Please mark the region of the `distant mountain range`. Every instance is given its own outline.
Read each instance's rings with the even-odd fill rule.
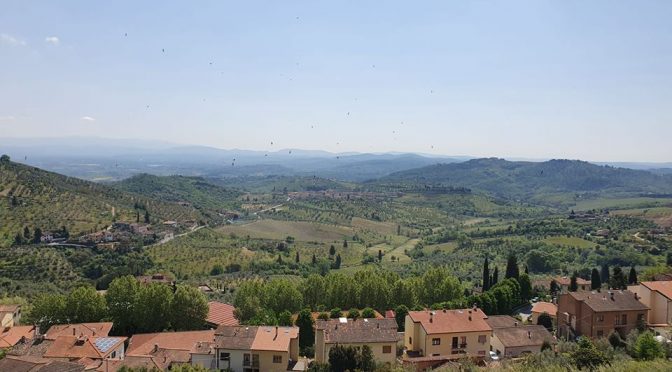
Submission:
[[[541,193],[584,192],[597,192],[610,191],[648,193],[672,193],[672,175],[655,174],[647,171],[596,165],[585,161],[569,160],[553,160],[542,162],[513,162],[495,158],[475,159],[460,163],[431,165],[426,167],[393,173],[375,182],[382,183],[410,183],[441,184],[465,187],[504,197],[523,197]]]

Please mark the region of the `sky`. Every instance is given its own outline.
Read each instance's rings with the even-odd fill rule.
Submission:
[[[317,149],[335,152],[414,152],[431,154],[531,158],[565,158],[598,161],[672,162],[672,1],[650,1],[361,1],[49,1],[1,0],[0,5],[0,137],[48,137],[81,136],[146,139],[228,148],[267,150],[286,148]]]

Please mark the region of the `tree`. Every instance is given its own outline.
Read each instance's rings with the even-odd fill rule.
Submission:
[[[303,296],[294,283],[287,279],[274,279],[267,282],[264,287],[263,307],[271,310],[277,314],[287,310],[293,313],[299,310],[303,307]]]
[[[135,306],[137,302],[139,287],[138,281],[134,277],[129,275],[114,279],[110,284],[105,294],[105,298],[108,308],[108,314],[113,323],[116,334],[128,335],[133,334],[137,327],[134,321]]]
[[[362,318],[368,319],[372,319],[376,317],[375,312],[372,308],[368,307],[366,308],[364,308],[361,313]]]
[[[334,256],[336,253],[336,249],[334,245],[331,245],[329,249],[329,254],[330,256]]]
[[[627,287],[627,282],[624,274],[620,266],[615,266],[612,271],[612,275],[609,282],[612,289],[626,289]]]
[[[329,363],[332,372],[336,372],[355,371],[357,367],[357,352],[353,347],[349,346],[336,345],[330,349],[329,354]]]
[[[512,253],[508,256],[507,260],[507,264],[506,269],[505,278],[513,278],[518,279],[519,277],[519,269],[517,261],[517,257]]]
[[[493,270],[492,278],[490,281],[489,286],[490,288],[496,284],[498,283],[498,267],[495,267],[494,272]]]
[[[215,264],[212,268],[210,272],[211,277],[212,276],[215,276],[220,275],[224,273],[224,269],[222,265],[220,264]]]
[[[484,261],[483,267],[482,280],[482,287],[483,291],[487,291],[490,287],[490,279],[489,262],[487,256]]]
[[[602,265],[601,270],[601,282],[609,284],[610,282],[610,270],[609,265],[605,263],[605,264]]]
[[[637,277],[637,273],[633,265],[630,270],[628,280],[628,284],[633,285],[637,284],[638,280]]]
[[[597,269],[593,267],[591,274],[591,289],[594,290],[600,289],[602,285],[601,282],[601,278],[599,273]]]
[[[577,368],[581,369],[586,368],[590,370],[594,370],[598,367],[604,364],[608,364],[609,362],[606,356],[594,346],[594,345],[588,338],[581,336],[578,341],[578,348],[570,354],[573,361]]]
[[[314,255],[313,253],[311,262],[313,266],[317,264],[317,260],[315,254]]]
[[[170,305],[173,295],[172,288],[164,284],[154,283],[149,284],[140,286],[135,307],[135,320],[139,331],[144,333],[159,332],[169,328],[171,315]]]
[[[296,326],[299,327],[299,345],[302,350],[313,346],[315,341],[314,326],[314,321],[311,314],[310,309],[305,308],[299,312],[296,321]]]
[[[26,226],[25,225],[23,232],[23,236],[26,241],[30,241],[28,240],[32,239],[32,235],[29,228]]]
[[[62,295],[52,294],[44,294],[39,296],[33,301],[32,308],[28,322],[37,325],[44,334],[53,324],[59,324],[70,323],[70,319],[66,316],[66,297]]]
[[[375,363],[372,350],[371,350],[370,346],[366,344],[362,346],[361,353],[359,356],[357,366],[359,371],[366,372],[373,372],[375,369]]]
[[[578,290],[577,277],[577,273],[575,270],[570,278],[569,292],[575,292]]]
[[[560,288],[555,279],[552,279],[550,283],[550,290],[551,294],[555,294],[559,292]]]
[[[6,164],[10,162],[11,159],[9,155],[3,154],[4,155],[0,156],[0,163]]]
[[[333,319],[340,318],[344,315],[343,314],[340,308],[332,308],[330,312],[330,318]]]
[[[443,267],[432,267],[423,274],[418,283],[419,287],[418,289],[419,299],[421,303],[428,306],[437,303],[460,299],[464,296],[462,286],[457,278],[451,275],[447,268]]]
[[[354,308],[352,308],[348,311],[347,318],[352,319],[358,319],[361,315],[358,309]]]
[[[14,246],[18,246],[23,245],[24,240],[21,234],[19,233],[18,232],[14,239],[13,244]]]
[[[524,273],[524,274],[520,275],[519,281],[520,287],[520,294],[521,300],[526,301],[530,300],[532,290],[532,286],[531,281],[529,277],[529,275]]]
[[[295,261],[297,264],[300,263],[300,259],[299,252],[297,249],[295,256]]]
[[[547,312],[543,312],[543,313],[539,315],[537,321],[537,325],[542,325],[550,332],[554,331],[553,330],[553,323],[552,318]]]
[[[278,325],[281,326],[285,326],[289,327],[294,325],[292,319],[292,313],[286,310],[285,310],[278,315]]]
[[[382,262],[383,255],[382,250],[379,250],[378,253],[378,261],[381,262]]]
[[[655,339],[653,333],[647,331],[642,333],[637,339],[634,350],[634,355],[636,359],[643,360],[653,360],[659,358],[664,358],[666,354],[664,349],[662,345]]]
[[[282,264],[283,262],[281,254],[278,254],[277,262],[278,264]]]
[[[237,288],[233,303],[235,309],[234,314],[241,324],[244,324],[257,315],[261,310],[264,293],[263,281],[260,279],[253,279],[251,280],[246,280]]]
[[[205,320],[208,314],[209,307],[207,299],[203,293],[195,287],[180,285],[175,292],[172,300],[170,304],[171,322],[172,328],[177,331],[182,331],[202,329],[205,324]]]
[[[395,319],[397,323],[398,327],[400,331],[405,329],[405,318],[409,311],[408,307],[404,305],[400,305],[395,308]]]
[[[65,310],[68,317],[72,323],[100,322],[107,314],[107,306],[104,298],[91,286],[81,286],[71,291],[68,295],[66,301],[66,306]]]
[[[150,222],[150,215],[147,209],[146,211],[145,209],[144,222],[147,224],[151,223]]]
[[[341,263],[341,257],[339,253],[336,257],[334,264],[332,266],[333,269],[340,269]]]
[[[136,223],[139,223],[140,221],[140,216],[139,211],[136,210]]]
[[[343,243],[343,248],[347,248],[348,247],[348,243],[347,240],[344,240]]]
[[[625,346],[625,343],[618,332],[617,331],[613,331],[609,334],[608,339],[609,342],[613,348],[617,348]]]
[[[666,254],[666,265],[668,266],[672,266],[672,252],[668,251]]]
[[[324,296],[326,291],[324,278],[322,276],[315,274],[310,274],[303,282],[301,287],[303,296],[304,303],[312,309],[317,309],[317,305],[324,304]]]
[[[34,230],[32,241],[33,244],[38,244],[41,242],[42,234],[42,230],[38,227],[37,226]]]

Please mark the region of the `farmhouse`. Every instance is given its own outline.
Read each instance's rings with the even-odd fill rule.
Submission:
[[[560,288],[561,293],[569,292],[569,288],[571,284],[571,278],[564,276],[566,277],[559,277],[554,279]],[[591,290],[591,282],[587,280],[577,277],[577,291],[587,291]]]
[[[618,291],[598,292],[572,292],[561,294],[558,299],[557,329],[560,337],[573,338],[580,336],[595,338],[606,337],[613,331],[617,331],[624,338],[629,332],[637,327],[638,322],[646,322],[650,308],[638,301],[636,293],[625,290]]]
[[[299,356],[299,331],[298,327],[283,327],[261,326],[257,327],[237,326],[221,326],[215,332],[215,369],[222,370],[228,369],[235,372],[284,371],[292,370],[296,364]]]
[[[397,324],[395,319],[356,319],[338,318],[340,319],[318,320],[315,327],[315,360],[320,363],[324,363],[328,362],[329,352],[335,345],[350,346],[360,348],[367,344],[371,349],[376,363],[387,363],[394,364],[396,359],[396,345],[398,340],[397,329]]]

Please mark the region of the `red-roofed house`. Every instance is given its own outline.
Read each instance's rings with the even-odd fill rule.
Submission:
[[[8,328],[3,328],[0,332],[0,349],[12,347],[18,343],[23,340],[29,340],[33,338],[35,333],[35,326],[15,326]]]
[[[214,360],[214,348],[209,347],[215,340],[215,330],[205,330],[203,331],[167,332],[144,334],[137,334],[132,337],[129,342],[128,349],[126,353],[127,357],[156,359],[169,366],[172,363],[188,363],[197,364],[210,369],[215,368],[212,364]],[[205,353],[206,358],[199,358]],[[191,360],[193,355],[198,356]]]
[[[209,309],[208,314],[206,320],[207,325],[212,327],[227,326],[234,326],[239,325],[239,321],[235,318],[234,313],[235,308],[231,305],[215,301],[208,302]]]
[[[48,340],[54,340],[60,336],[78,336],[101,337],[109,336],[108,335],[112,328],[113,324],[112,322],[101,322],[97,323],[88,323],[66,324],[53,325],[46,333],[44,338]]]
[[[21,305],[16,304],[12,305],[0,305],[0,327],[12,327],[20,324],[21,312]]]
[[[455,359],[467,356],[484,358],[490,349],[490,338],[492,334],[492,328],[486,321],[487,316],[478,308],[455,310],[419,311],[410,311],[405,320],[405,339],[404,343],[407,350],[407,360],[416,357],[441,357],[445,359]]]
[[[216,355],[216,369],[223,370],[228,369],[235,372],[262,371],[278,372],[292,370],[296,364],[299,356],[299,348],[298,343],[299,331],[298,327],[281,327],[261,326],[257,327],[247,326],[221,326],[216,331],[215,341]]]
[[[81,359],[88,360],[124,359],[124,343],[127,337],[91,337],[83,335],[75,336],[67,336],[63,335],[57,337],[49,347],[44,354],[44,358],[58,359],[70,361],[77,361]]]
[[[555,304],[548,302],[537,302],[532,305],[531,314],[529,319],[532,324],[537,324],[538,317],[543,313],[548,313],[552,319],[557,320],[557,307]]]
[[[648,282],[642,282],[638,285],[628,286],[629,290],[636,294],[640,302],[650,308],[647,320],[650,326],[659,327],[666,327],[672,325],[672,281],[652,281]]]

